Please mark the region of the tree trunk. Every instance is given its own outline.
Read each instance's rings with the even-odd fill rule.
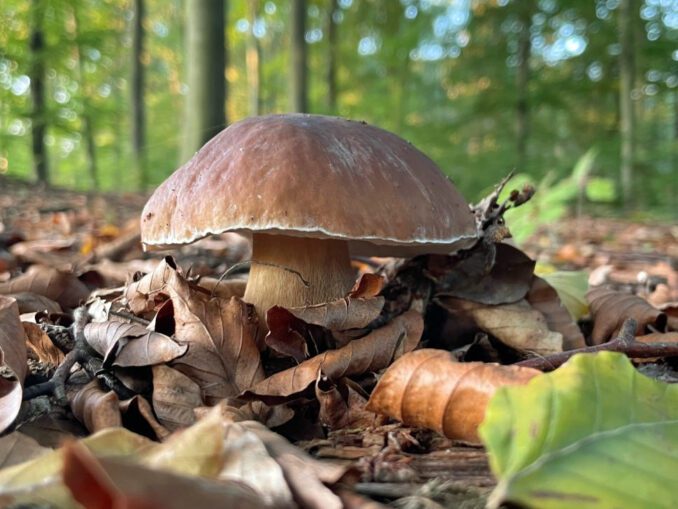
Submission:
[[[147,183],[147,178],[145,164],[145,119],[144,96],[144,67],[143,62],[144,40],[144,30],[143,25],[145,14],[145,0],[133,0],[132,54],[131,93],[131,127],[133,164],[138,178],[138,186],[141,191],[145,190]]]
[[[521,171],[525,171],[528,163],[528,143],[530,126],[529,103],[529,91],[531,44],[530,35],[531,19],[532,13],[531,2],[525,1],[520,7],[520,21],[521,27],[518,42],[518,65],[516,77],[516,92],[517,96],[516,107],[516,126],[517,168]]]
[[[246,60],[247,77],[248,85],[248,108],[250,116],[261,115],[261,47],[259,41],[254,32],[254,27],[259,11],[259,0],[248,0],[247,5],[247,12],[249,23],[249,31],[247,35]]]
[[[291,0],[291,17],[290,21],[292,42],[291,49],[290,111],[299,112],[308,112],[307,84],[307,51],[305,39],[306,5],[306,0]]]
[[[185,104],[185,112],[182,138],[181,163],[187,161],[197,150],[222,129],[226,123],[225,103],[226,99],[226,83],[225,76],[226,54],[225,15],[225,0],[186,0],[186,21],[187,75],[188,93]]]
[[[332,113],[337,113],[337,95],[338,97],[336,72],[338,56],[337,23],[334,16],[338,13],[338,0],[330,0],[330,5],[328,15],[327,24],[328,52],[326,73],[327,89],[327,108]]]
[[[94,133],[93,121],[91,116],[86,79],[80,41],[80,26],[77,9],[77,4],[73,4],[73,10],[72,10],[75,41],[75,54],[78,65],[78,79],[80,83],[79,89],[82,91],[83,112],[81,116],[82,124],[82,136],[85,144],[87,167],[87,172],[89,176],[91,188],[95,190],[99,189],[98,171]]]
[[[32,61],[29,73],[31,94],[33,105],[31,116],[32,136],[32,150],[34,169],[37,181],[49,185],[49,173],[47,151],[45,143],[47,113],[46,109],[44,83],[45,76],[44,55],[44,40],[42,26],[44,19],[44,0],[32,0],[32,11],[33,15],[29,44]]]
[[[633,18],[635,10],[635,0],[621,0],[619,10],[619,39],[621,51],[619,57],[620,82],[619,86],[620,94],[619,98],[620,104],[620,135],[621,139],[620,160],[621,192],[623,204],[626,208],[633,206],[633,178],[635,159],[635,119],[632,93],[635,75]]]

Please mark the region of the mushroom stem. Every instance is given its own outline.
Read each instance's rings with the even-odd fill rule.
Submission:
[[[267,234],[253,234],[253,250],[251,267],[244,300],[254,305],[262,325],[265,327],[265,313],[271,306],[295,307],[323,303],[345,296],[351,288],[355,280],[355,271],[351,268],[348,245],[346,241],[297,237]]]

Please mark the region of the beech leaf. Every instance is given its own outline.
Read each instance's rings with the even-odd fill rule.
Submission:
[[[496,508],[503,504],[552,509],[560,508],[647,507],[668,509],[676,507],[676,486],[678,482],[678,386],[655,381],[639,373],[624,354],[601,352],[596,354],[578,354],[554,372],[536,377],[525,386],[500,389],[489,405],[479,433],[489,453],[491,467],[499,482],[490,499],[489,506]]]
[[[651,326],[658,330],[663,331],[667,323],[667,315],[654,307],[645,300],[638,296],[601,287],[597,287],[590,290],[587,294],[587,298],[590,304],[591,313],[594,321],[594,326],[591,339],[594,344],[600,344],[619,334],[626,318],[634,318],[637,322],[636,336],[645,334],[647,326]]]
[[[484,417],[487,404],[498,388],[507,385],[523,384],[541,372],[535,369],[477,362],[459,363],[448,351],[432,349],[421,349],[404,355],[388,368],[373,391],[367,406],[368,410],[388,416],[409,425],[429,428],[449,438],[479,444],[477,430]]]
[[[22,292],[30,292],[38,294],[57,302],[62,308],[75,308],[82,302],[86,301],[90,293],[89,289],[71,273],[60,271],[54,268],[42,265],[32,265],[27,272],[7,282],[0,283],[0,294],[12,294]]]
[[[166,365],[157,365],[152,367],[153,377],[153,383],[152,406],[160,422],[166,427],[171,430],[189,426],[195,422],[195,417],[193,409],[202,405],[201,389],[198,384],[179,371]]]
[[[335,350],[330,350],[309,359],[294,367],[277,373],[256,384],[240,396],[245,399],[262,401],[268,404],[279,404],[298,397],[312,385],[320,372],[331,380],[338,380],[344,377],[364,374],[373,371],[384,369],[400,356],[416,347],[423,331],[423,319],[417,311],[409,311],[394,319],[386,325],[369,333],[367,336],[350,342],[345,346]]]

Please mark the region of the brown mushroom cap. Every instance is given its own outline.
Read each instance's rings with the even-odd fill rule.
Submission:
[[[190,243],[208,235],[227,231],[281,234],[290,236],[345,240],[354,254],[409,256],[421,253],[446,253],[470,246],[477,237],[474,219],[466,201],[432,161],[408,142],[389,132],[364,123],[332,117],[302,114],[287,114],[249,118],[229,126],[200,149],[198,153],[157,188],[143,209],[141,227],[142,241],[147,249],[159,249]]]

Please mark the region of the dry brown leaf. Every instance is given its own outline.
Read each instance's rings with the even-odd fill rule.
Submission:
[[[118,508],[123,509],[183,509],[187,507],[234,507],[246,509],[258,509],[265,506],[252,490],[241,484],[234,482],[215,482],[204,478],[182,476],[163,470],[157,470],[116,458],[96,458],[82,443],[72,442],[63,448],[63,476],[64,482],[76,500],[86,509]]]
[[[104,366],[119,366],[123,367],[156,365],[169,362],[185,354],[188,349],[187,345],[180,345],[168,336],[148,329],[138,324],[115,321],[110,322],[92,323],[85,325],[84,334],[89,345],[104,358]]]
[[[63,272],[51,267],[40,265],[32,265],[27,272],[5,283],[0,283],[0,294],[12,294],[22,292],[32,292],[43,296],[55,301],[63,308],[75,308],[82,302],[86,301],[90,293],[89,289],[71,273]]]
[[[175,369],[164,365],[157,365],[153,368],[153,408],[160,422],[170,430],[174,430],[192,425],[195,421],[193,409],[202,405],[201,390],[198,384],[182,373]]]
[[[379,316],[384,305],[384,297],[358,298],[347,297],[327,303],[302,307],[288,308],[288,311],[301,320],[309,324],[317,325],[333,331],[341,331],[365,327]]]
[[[648,344],[655,343],[678,343],[678,332],[671,332],[667,333],[652,333],[641,336],[636,336],[635,340],[644,343]]]
[[[582,348],[586,346],[585,339],[581,331],[567,309],[562,303],[555,289],[547,282],[543,279],[537,276],[533,276],[532,284],[526,298],[527,302],[535,309],[545,316],[549,330],[559,332],[563,337],[563,350],[570,350],[578,348]]]
[[[192,289],[187,281],[182,278],[176,278],[174,284],[167,286],[174,312],[175,332],[174,336],[180,344],[188,345],[188,351],[184,356],[174,361],[172,365],[198,383],[203,391],[203,399],[209,406],[224,398],[233,397],[264,378],[260,354],[255,341],[257,326],[256,315],[252,307],[243,301],[234,297],[228,300],[210,296]]]
[[[247,280],[243,279],[236,279],[220,280],[216,278],[204,277],[198,281],[198,286],[204,289],[212,295],[224,299],[229,299],[232,297],[236,297],[243,298],[244,296]]]
[[[589,290],[587,297],[594,323],[591,339],[593,344],[601,344],[618,335],[621,330],[624,321],[628,318],[634,318],[637,322],[636,335],[643,335],[647,331],[648,325],[659,331],[665,330],[667,322],[666,314],[655,308],[645,300],[638,296],[600,287]]]
[[[470,318],[476,324],[478,328],[495,337],[508,346],[517,350],[525,352],[533,352],[541,355],[545,355],[562,351],[563,338],[561,334],[549,330],[544,315],[534,309],[524,300],[511,304],[506,304],[493,306],[455,298],[444,297],[437,300],[440,305],[452,313]]]
[[[33,292],[17,292],[19,293],[8,294],[7,296],[16,299],[20,314],[27,313],[45,311],[48,313],[61,313],[62,310],[58,303],[48,298]]]
[[[260,382],[243,393],[242,398],[260,400],[268,404],[279,404],[296,398],[313,384],[320,371],[331,380],[338,380],[344,377],[362,374],[380,370],[390,365],[393,360],[416,347],[423,331],[423,319],[417,311],[409,311],[396,318],[386,325],[373,331],[363,338],[352,341],[340,349],[327,351],[303,362],[297,366],[277,373]]]
[[[297,317],[287,309],[279,306],[273,306],[266,313],[267,326],[269,331],[265,338],[265,345],[281,354],[294,358],[299,364],[309,357],[309,340],[315,346],[321,343],[324,347],[330,342],[326,339],[331,333],[320,326],[308,324]]]
[[[21,322],[26,336],[27,342],[27,346],[36,356],[39,360],[52,366],[57,366],[61,364],[65,356],[63,352],[58,348],[54,344],[47,334],[36,324],[28,322]]]
[[[167,286],[175,283],[181,276],[176,264],[171,257],[165,257],[156,267],[152,272],[129,284],[125,291],[124,296],[131,311],[135,314],[141,316],[152,312],[168,299],[167,292],[163,292]]]
[[[319,375],[315,388],[315,393],[320,405],[318,420],[321,424],[331,430],[336,430],[344,428],[367,428],[375,425],[377,417],[374,413],[366,410],[367,398],[362,394],[359,387],[348,379],[343,379],[336,383],[323,376]]]
[[[436,431],[451,439],[456,439],[479,444],[477,429],[484,417],[487,404],[497,389],[502,386],[523,384],[542,372],[535,369],[475,362],[463,363],[457,362],[451,353],[443,350],[423,349],[405,355],[388,368],[377,384],[368,402],[367,409],[391,417],[411,426],[425,427]]]
[[[11,298],[0,296],[0,368],[4,369],[0,376],[0,432],[4,431],[14,420],[20,408],[22,399],[22,387],[27,371],[27,361],[26,338],[19,316],[18,307],[15,300]]]
[[[36,440],[25,434],[19,431],[15,431],[0,438],[0,469],[6,468],[29,460],[40,456],[52,450],[48,448],[41,446]]]
[[[150,404],[145,398],[140,395],[136,395],[128,400],[120,401],[119,406],[122,416],[124,426],[146,436],[152,436],[147,432],[148,427],[159,440],[163,440],[170,435],[170,431],[157,420]]]
[[[105,392],[99,386],[97,380],[93,380],[76,392],[73,396],[69,397],[71,410],[76,418],[92,433],[110,427],[122,427],[122,420],[119,404],[119,400],[116,394],[112,391]]]
[[[348,296],[350,298],[366,298],[375,297],[380,293],[384,286],[385,280],[382,276],[370,273],[366,273],[361,275],[352,288]]]
[[[512,303],[523,299],[530,288],[535,262],[519,249],[504,243],[498,243],[494,263],[488,272],[487,268],[488,262],[486,252],[481,250],[475,251],[470,256],[464,257],[433,255],[428,256],[427,270],[436,280],[435,294],[442,296],[449,296],[490,305]]]

